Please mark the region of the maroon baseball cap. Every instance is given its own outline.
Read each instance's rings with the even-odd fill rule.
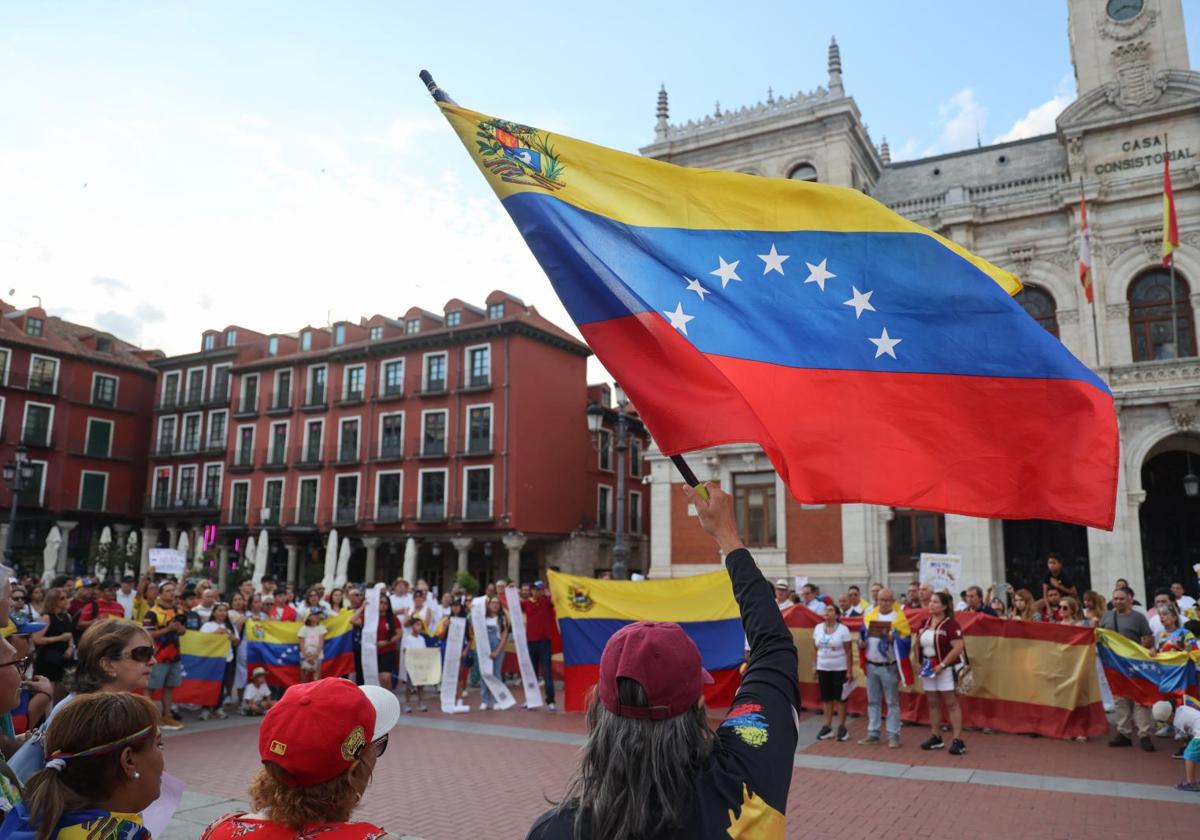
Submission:
[[[701,697],[704,685],[713,683],[712,677],[703,667],[701,655],[695,643],[677,623],[641,621],[620,628],[607,642],[600,661],[599,694],[602,704],[612,713],[624,717],[655,720],[661,720],[678,716],[694,706]],[[640,684],[646,694],[648,705],[644,707],[622,705],[619,701],[618,678],[628,678]]]

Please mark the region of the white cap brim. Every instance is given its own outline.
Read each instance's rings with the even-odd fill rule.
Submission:
[[[401,713],[401,707],[398,699],[394,693],[380,686],[364,685],[359,687],[375,709],[376,718],[374,731],[371,738],[372,742],[376,741],[392,730],[398,723]]]

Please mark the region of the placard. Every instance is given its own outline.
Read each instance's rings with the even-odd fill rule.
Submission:
[[[183,575],[186,567],[186,557],[176,549],[166,548],[151,548],[149,552],[149,564],[153,566],[157,574],[172,575]]]
[[[407,670],[408,680],[415,686],[431,686],[440,684],[442,674],[441,651],[437,648],[407,648],[405,652],[404,666]]]
[[[961,578],[962,564],[962,559],[960,555],[920,553],[919,578],[921,584],[930,584],[935,592],[946,591],[956,598],[960,588],[959,582]]]

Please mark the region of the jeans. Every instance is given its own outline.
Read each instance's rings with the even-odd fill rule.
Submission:
[[[899,701],[899,674],[895,665],[882,665],[869,663],[867,677],[868,707],[868,735],[879,736],[881,721],[881,702],[886,701],[887,707],[887,731],[889,736],[899,736],[901,727]]]
[[[481,674],[484,667],[489,667],[491,672],[497,679],[501,679],[501,667],[504,655],[502,650],[497,656],[486,663],[480,662]],[[500,642],[500,634],[497,628],[488,626],[487,630],[489,645],[492,651],[495,652]],[[482,702],[491,705],[496,703],[496,699],[489,690],[486,682],[481,679],[481,687]]]
[[[552,669],[552,640],[528,640],[527,647],[536,672],[542,677],[545,685],[545,702],[552,705],[555,701],[555,690]]]

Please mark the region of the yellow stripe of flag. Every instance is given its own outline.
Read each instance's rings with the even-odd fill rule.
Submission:
[[[684,578],[638,581],[608,581],[570,575],[549,571],[549,587],[557,615],[561,619],[606,619],[687,622],[700,622],[739,618],[740,614],[727,572],[722,571]]]

